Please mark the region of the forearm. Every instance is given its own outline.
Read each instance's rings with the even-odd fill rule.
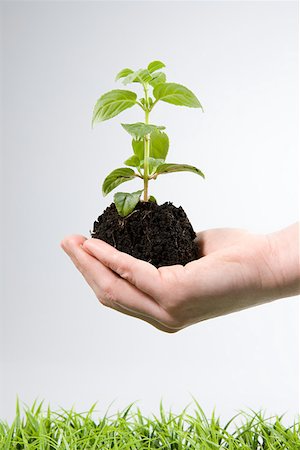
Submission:
[[[269,254],[268,262],[273,271],[280,297],[287,297],[300,294],[300,272],[299,249],[299,223],[296,223],[282,230],[268,235],[271,250]]]

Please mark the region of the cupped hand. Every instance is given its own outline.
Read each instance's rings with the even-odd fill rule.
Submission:
[[[70,257],[77,268],[82,274],[102,304],[123,313],[143,320],[163,331],[171,333],[178,331],[190,325],[204,320],[233,312],[271,300],[278,296],[275,287],[277,283],[276,277],[268,262],[268,255],[273,251],[268,236],[252,234],[241,229],[215,229],[198,233],[196,239],[203,257],[184,266],[176,265],[157,268],[151,264],[133,257],[118,250],[101,240],[75,235],[67,237],[62,241],[61,246]]]

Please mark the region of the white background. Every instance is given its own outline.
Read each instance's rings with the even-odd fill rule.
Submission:
[[[3,170],[2,224],[3,288],[1,311],[1,418],[13,417],[16,395],[30,405],[36,397],[54,407],[75,407],[82,411],[98,400],[99,412],[104,412],[113,400],[112,412],[136,400],[145,413],[157,411],[161,398],[167,406],[179,411],[195,397],[209,414],[213,407],[224,417],[249,407],[279,414],[286,412],[293,418],[298,409],[298,318],[298,298],[284,299],[270,304],[195,325],[175,335],[163,334],[147,324],[102,307],[59,246],[64,235],[76,233],[88,236],[94,220],[112,200],[112,196],[102,199],[100,186],[107,173],[118,166],[130,155],[130,138],[118,123],[142,120],[141,111],[133,108],[91,130],[91,115],[95,100],[105,92],[123,85],[114,83],[115,74],[124,67],[141,68],[156,58],[165,62],[168,80],[184,84],[197,94],[206,112],[164,104],[158,105],[150,121],[166,126],[171,141],[169,161],[194,164],[206,173],[206,181],[188,172],[159,178],[150,189],[160,202],[170,201],[183,206],[196,230],[219,227],[243,227],[255,232],[270,233],[297,220],[298,135],[297,2],[186,2],[2,2],[3,48],[2,62],[3,124],[2,166]],[[141,188],[137,180],[126,185],[129,191]]]

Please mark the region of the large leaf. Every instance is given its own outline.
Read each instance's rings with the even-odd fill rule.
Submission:
[[[117,115],[122,112],[122,111],[131,107],[136,103],[137,95],[133,92],[126,90],[121,90],[117,89],[106,93],[99,98],[94,108],[92,122],[93,126],[96,123],[107,120]]]
[[[162,72],[157,72],[152,75],[152,79],[149,82],[149,84],[154,88],[156,85],[167,82],[166,81],[166,75]]]
[[[154,130],[151,134],[150,145],[150,152],[149,156],[157,159],[161,159],[165,160],[167,156],[169,147],[169,139],[166,133],[162,132],[158,130]],[[144,157],[144,144],[143,140],[138,140],[132,139],[132,146],[134,154],[142,161]]]
[[[133,169],[127,168],[118,168],[111,172],[105,179],[102,186],[102,190],[104,197],[116,187],[122,183],[130,180],[134,178],[136,175]]]
[[[149,64],[147,68],[150,73],[155,72],[155,71],[165,67],[165,64],[163,62],[159,61],[154,61],[150,63]]]
[[[115,79],[115,81],[116,81],[121,78],[123,78],[127,76],[132,73],[133,73],[133,70],[129,69],[130,68],[126,68],[122,70],[117,74],[117,75]]]
[[[120,192],[115,194],[114,197],[114,202],[116,206],[118,212],[120,216],[124,217],[131,213],[139,202],[141,194],[142,194],[143,190],[141,190],[131,193],[126,193]]]
[[[205,178],[205,175],[197,168],[193,166],[185,164],[168,163],[164,163],[157,167],[156,173],[159,174],[171,173],[176,172],[187,171],[195,173]]]
[[[140,140],[144,138],[147,134],[151,134],[152,133],[156,130],[162,130],[166,128],[163,126],[159,126],[151,124],[146,124],[142,122],[136,122],[138,123],[130,124],[121,124],[124,129],[136,140]]]
[[[156,100],[160,100],[176,105],[192,107],[198,108],[198,107],[202,108],[201,104],[195,95],[187,88],[179,84],[173,83],[164,83],[156,86],[153,91],[153,94]]]

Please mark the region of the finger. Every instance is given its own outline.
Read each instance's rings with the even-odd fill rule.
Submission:
[[[153,320],[159,319],[162,311],[158,304],[148,295],[140,291],[134,286],[127,281],[123,279],[93,256],[83,250],[81,242],[85,242],[78,236],[71,236],[65,243],[65,247],[66,251],[78,269],[92,288],[100,301],[107,306],[114,308],[117,303],[121,306],[134,313],[138,314],[142,314]]]
[[[76,255],[78,253],[78,249],[80,248],[82,249],[83,242],[87,239],[83,236],[77,235],[72,235],[65,238],[61,241],[61,246],[70,258],[76,267],[81,273],[85,278],[88,283],[92,289],[96,292],[97,288],[97,283],[90,277],[86,274],[82,265],[79,261]],[[95,263],[91,259],[90,264]]]
[[[111,308],[126,315],[136,318],[140,319],[150,324],[158,329],[162,331],[169,332],[169,333],[177,331],[170,329],[159,322],[151,318],[140,313],[135,312],[132,310],[126,308],[120,304],[116,302],[109,302],[107,298],[106,302],[104,299],[105,295],[101,293],[98,284],[88,274],[83,271],[82,265],[76,257],[74,253],[69,250],[70,256],[74,264],[77,268],[83,275],[86,281],[95,293],[99,300],[103,305]]]
[[[91,238],[85,241],[82,248],[94,256],[106,266],[116,273],[122,278],[142,291],[155,299],[160,297],[162,292],[162,285],[160,273],[156,267],[146,261],[140,260],[126,253],[119,251],[105,242],[98,239]]]
[[[70,246],[74,245],[78,245],[78,246],[82,245],[87,238],[85,236],[79,235],[71,235],[66,237],[61,241],[60,245],[67,254]]]

